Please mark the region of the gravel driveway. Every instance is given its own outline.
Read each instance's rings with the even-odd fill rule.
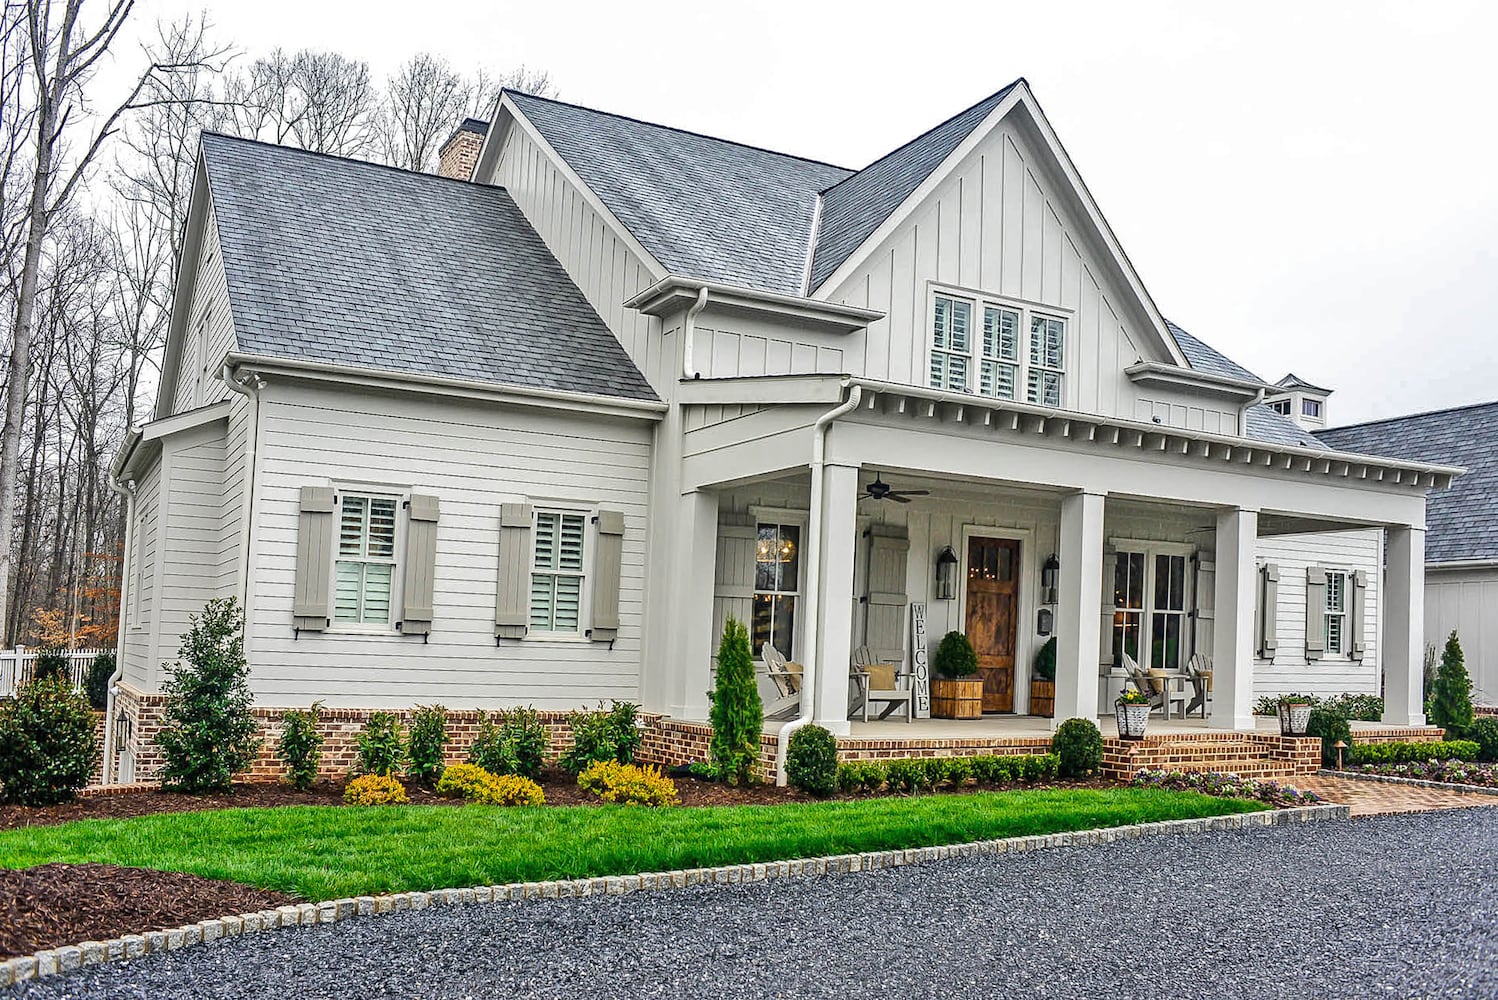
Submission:
[[[264,934],[93,969],[20,987],[25,997],[441,997],[531,996],[552,998],[715,997],[1134,997],[1498,997],[1498,809],[1467,809],[1228,833],[1167,837],[804,880],[585,899],[449,907]]]

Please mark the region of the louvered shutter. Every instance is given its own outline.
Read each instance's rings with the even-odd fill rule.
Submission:
[[[438,498],[430,496],[412,495],[408,502],[408,519],[402,592],[402,617],[399,628],[403,634],[429,634],[432,628],[437,526],[439,511]]]
[[[501,505],[500,526],[500,543],[495,623],[495,635],[499,638],[522,638],[526,634],[529,617],[530,567],[532,556],[532,506],[524,503],[507,503]]]
[[[595,641],[612,643],[617,636],[619,625],[619,618],[624,520],[622,513],[610,510],[599,510],[597,522],[591,616],[590,638]]]
[[[293,602],[294,628],[300,631],[322,631],[328,626],[330,577],[333,559],[335,491],[330,487],[303,487],[300,492],[300,507]]]
[[[1365,571],[1359,570],[1349,576],[1352,586],[1350,615],[1351,621],[1351,638],[1350,655],[1352,660],[1359,661],[1363,659],[1365,650],[1367,577]]]
[[[1280,573],[1277,564],[1267,562],[1259,569],[1260,583],[1258,595],[1257,618],[1258,655],[1265,660],[1273,660],[1277,651],[1277,608]]]
[[[1323,566],[1309,566],[1307,572],[1305,611],[1305,643],[1306,659],[1310,661],[1322,659],[1326,650],[1326,623],[1325,618],[1327,594],[1327,571]]]

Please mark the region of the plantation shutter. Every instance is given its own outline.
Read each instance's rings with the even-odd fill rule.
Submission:
[[[501,504],[499,562],[495,622],[496,638],[524,638],[528,627],[533,510],[531,505],[523,503]]]
[[[1321,566],[1309,566],[1307,570],[1305,613],[1305,641],[1306,659],[1310,661],[1322,659],[1326,650],[1326,625],[1325,618],[1327,594],[1327,571]]]
[[[437,524],[439,511],[438,497],[412,495],[407,503],[408,519],[402,593],[402,619],[398,626],[403,634],[430,634],[432,626]]]
[[[1194,569],[1193,577],[1192,644],[1193,652],[1206,657],[1213,656],[1215,617],[1215,562],[1198,551],[1193,555]]]
[[[1277,564],[1267,563],[1259,567],[1260,583],[1258,595],[1257,620],[1258,655],[1264,659],[1273,660],[1277,651],[1277,615],[1278,589],[1280,574]]]
[[[330,487],[303,487],[300,491],[300,507],[293,601],[294,629],[320,632],[329,625],[329,601],[330,575],[333,558],[335,491]]]
[[[1359,570],[1350,575],[1352,586],[1350,615],[1351,619],[1351,637],[1350,658],[1356,661],[1361,661],[1364,655],[1366,639],[1365,614],[1367,587],[1367,577],[1365,571]]]
[[[619,609],[621,582],[624,519],[621,512],[601,509],[597,515],[597,536],[594,564],[594,579],[592,599],[590,638],[595,641],[612,643],[617,636],[619,625]]]

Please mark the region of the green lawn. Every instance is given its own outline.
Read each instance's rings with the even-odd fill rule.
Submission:
[[[0,832],[0,867],[21,868],[48,862],[98,862],[186,872],[294,893],[310,901],[378,893],[667,870],[941,844],[1256,811],[1260,803],[1149,789],[1119,788],[991,792],[765,806],[647,809],[636,807],[371,807],[311,806],[163,814],[120,820],[92,820]]]

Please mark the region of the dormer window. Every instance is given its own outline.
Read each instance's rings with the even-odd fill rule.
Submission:
[[[1322,405],[1319,400],[1304,398],[1302,401],[1302,415],[1306,417],[1315,418],[1320,418],[1322,414]]]
[[[1059,407],[1065,398],[1066,318],[1017,304],[938,293],[933,298],[932,338],[928,384],[934,388]],[[974,336],[974,315],[981,316],[981,330]]]
[[[1267,405],[1275,412],[1284,416],[1289,416],[1291,413],[1291,403],[1289,399],[1271,400]]]

